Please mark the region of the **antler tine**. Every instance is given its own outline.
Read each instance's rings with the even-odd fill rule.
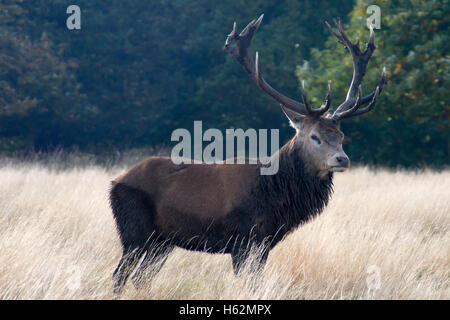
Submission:
[[[382,70],[381,78],[377,86],[379,89],[379,93],[381,94],[383,87],[386,82],[386,71],[384,66]],[[361,103],[364,105],[372,101],[373,97],[374,97],[375,91],[372,92],[372,93],[364,97],[363,98]]]
[[[359,110],[359,106],[353,110],[354,108],[348,110],[340,114],[338,120],[340,120],[351,117],[360,115],[368,112],[372,110],[376,103],[377,98],[380,92],[380,88],[381,87],[377,86],[372,99],[370,103],[365,107]]]
[[[331,102],[331,84],[329,81],[328,86],[328,90],[326,98],[326,104],[329,108],[329,106]]]
[[[328,85],[328,89],[327,94],[325,100],[325,105],[319,108],[318,111],[322,112],[320,113],[322,114],[328,111],[329,108],[331,104],[331,86],[329,82]]]
[[[368,48],[371,46],[375,48],[376,47],[374,43],[374,32],[373,27],[371,24],[369,27],[370,32],[369,41],[365,49],[365,51],[370,49]]]
[[[327,27],[330,31],[339,41],[340,42],[344,44],[343,40],[341,39],[341,35],[334,30],[326,20],[325,23]]]
[[[256,83],[259,87],[260,86],[259,79],[260,79],[259,66],[259,56],[258,51],[256,51],[255,56],[255,75]]]
[[[263,19],[263,14],[257,19],[252,20],[238,35],[237,32],[236,23],[234,23],[232,32],[227,36],[224,47],[223,49],[229,53],[242,65],[249,75],[257,85],[260,88],[285,107],[300,114],[314,117],[318,117],[328,110],[330,103],[330,87],[328,92],[326,104],[318,109],[313,109],[307,100],[304,88],[304,83],[301,89],[302,97],[304,103],[301,103],[285,96],[274,89],[265,81],[261,73],[261,70],[259,62],[259,53],[256,51],[254,61],[249,52],[252,38],[255,33],[258,29]],[[235,45],[231,45],[233,41]]]
[[[304,82],[304,80],[302,80],[301,90],[301,94],[303,102],[309,115],[313,117],[319,117],[325,113],[329,109],[331,102],[331,87],[329,83],[328,85],[328,91],[326,97],[326,101],[324,106],[317,108],[312,108],[307,98]]]
[[[302,80],[300,91],[301,91],[301,95],[302,99],[307,111],[308,111],[308,114],[312,115],[314,113],[312,107],[311,109],[311,105],[308,102],[306,93],[305,88],[305,82],[306,81]]]
[[[353,44],[346,34],[341,24],[340,19],[333,19],[333,22],[336,27],[338,31],[336,32],[330,25],[326,20],[325,23],[327,27],[338,40],[341,43],[350,51],[352,55],[357,54],[360,52],[359,47],[359,40],[357,40],[356,44]]]
[[[362,98],[360,97],[362,96],[360,87],[359,86],[358,96],[357,100],[352,108],[333,116],[333,118],[337,121],[347,118],[356,116],[361,115],[370,111],[375,107],[376,101],[382,90],[383,86],[386,82],[386,74],[385,67],[383,67],[381,78],[379,83],[376,88],[374,92]],[[363,108],[359,108],[368,103],[369,104]]]
[[[238,35],[235,21],[231,33],[227,36],[224,47],[224,50],[228,52],[242,65],[249,75],[257,85],[261,89],[281,104],[283,107],[300,114],[313,117],[319,117],[329,110],[331,103],[331,87],[329,83],[325,104],[318,108],[313,108],[307,99],[304,81],[302,81],[301,89],[302,103],[285,96],[274,89],[264,80],[259,63],[259,54],[257,51],[254,59],[249,53],[251,41],[255,33],[259,28],[263,18],[263,14],[257,19],[252,20]],[[386,81],[385,76],[385,70],[383,69],[382,77],[375,91],[364,97],[362,96],[361,83],[366,71],[367,64],[375,49],[373,28],[370,28],[370,38],[363,52],[359,48],[359,40],[353,44],[346,34],[342,26],[340,19],[334,20],[335,28],[332,28],[328,22],[324,22],[331,32],[349,51],[352,55],[353,61],[353,77],[344,102],[340,104],[332,116],[334,120],[340,120],[352,116],[362,114],[369,111],[374,107],[377,97],[381,92]],[[360,107],[369,104],[364,108]]]
[[[380,92],[380,88],[378,85],[374,93],[374,95],[372,100],[366,107],[356,110],[354,114],[350,116],[355,116],[363,114],[368,112],[372,110],[375,105],[375,104]]]
[[[353,77],[344,102],[340,104],[334,113],[333,118],[337,120],[360,114],[362,114],[362,112],[357,111],[361,106],[373,101],[375,95],[375,91],[366,97],[362,97],[361,92],[361,84],[366,71],[367,64],[376,47],[374,43],[374,32],[372,27],[370,27],[370,33],[369,40],[363,52],[361,51],[359,45],[359,39],[355,44],[351,42],[345,32],[339,19],[333,21],[337,30],[333,29],[326,21],[326,25],[333,35],[337,37],[338,41],[344,44],[351,54],[353,61]],[[385,80],[384,72],[378,88],[378,94],[380,93]],[[358,91],[358,96],[356,102],[354,97]]]
[[[240,63],[260,89],[261,89],[268,94],[274,99],[291,110],[304,115],[308,115],[305,105],[281,94],[269,85],[262,77],[259,62],[259,54],[256,53],[254,62],[252,57],[249,53],[252,38],[259,27],[262,21],[264,15],[262,14],[259,18],[251,21],[238,35],[236,29],[236,24],[233,25],[233,30],[227,37],[223,49],[229,53]],[[233,41],[235,45],[231,45]]]
[[[340,35],[344,43],[350,51],[355,51],[356,48],[359,49],[359,46],[357,46],[351,42],[351,41],[346,34],[341,24],[341,22],[339,18],[337,21],[334,18],[333,21],[334,23],[338,29]]]
[[[342,112],[337,116],[336,117],[334,116],[332,117],[336,120],[341,120],[345,118],[347,118],[354,115],[354,113],[361,105],[362,97],[362,93],[361,84],[358,88],[358,95],[356,100],[353,106],[350,108]]]

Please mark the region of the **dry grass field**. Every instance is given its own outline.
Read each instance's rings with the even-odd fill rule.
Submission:
[[[237,278],[233,275],[230,256],[190,252],[180,249],[174,251],[149,288],[137,291],[129,281],[122,295],[122,299],[450,299],[450,172],[373,171],[366,168],[356,168],[348,172],[335,174],[335,191],[331,202],[322,215],[292,233],[271,252],[260,283],[253,290],[249,289],[249,277],[245,275]],[[98,166],[60,170],[41,165],[3,163],[0,169],[0,299],[113,299],[111,275],[120,257],[121,250],[107,198],[110,181],[125,169],[117,167],[108,170]]]

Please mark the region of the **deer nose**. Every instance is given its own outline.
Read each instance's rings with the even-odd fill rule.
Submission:
[[[348,157],[339,156],[335,158],[337,159],[336,160],[339,165],[340,166],[344,167],[348,167],[349,165],[349,159]]]

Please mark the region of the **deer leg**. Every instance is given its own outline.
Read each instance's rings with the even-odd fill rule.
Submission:
[[[113,274],[113,295],[119,295],[128,278],[136,266],[139,259],[142,255],[143,251],[139,248],[127,248],[123,250],[123,254]]]
[[[174,249],[173,245],[165,244],[159,244],[147,249],[146,255],[141,263],[135,272],[132,277],[132,281],[136,289],[141,289],[152,280],[155,275],[160,271],[167,259],[170,253]]]
[[[250,292],[255,293],[256,289],[257,289],[261,279],[262,273],[268,257],[269,249],[265,247],[261,247],[262,251],[253,253],[251,250],[246,250],[232,254],[232,259],[234,272],[237,277],[242,274],[243,269],[248,270],[250,278],[247,284]]]
[[[262,251],[252,254],[251,249],[243,249],[237,250],[232,253],[232,263],[234,272],[237,276],[241,273],[243,268],[246,267],[252,274],[256,274],[261,272],[265,265],[269,254],[269,249],[262,247]]]
[[[128,278],[135,268],[139,260],[147,249],[149,241],[153,234],[154,228],[151,221],[152,209],[147,198],[142,192],[119,183],[114,186],[111,191],[110,198],[113,213],[123,249],[123,254],[116,269],[113,274],[113,291],[115,295],[118,295],[125,284]]]
[[[259,274],[262,272],[266,264],[269,253],[269,249],[264,248],[262,253],[260,255],[256,260],[254,273]]]
[[[248,250],[238,250],[235,252],[231,253],[233,269],[235,275],[238,276],[241,274],[242,269],[244,266],[249,254]]]

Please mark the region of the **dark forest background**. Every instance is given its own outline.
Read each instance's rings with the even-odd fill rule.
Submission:
[[[267,0],[261,1],[236,0],[224,1],[198,0],[143,1],[133,0],[86,0],[68,1],[58,0],[0,1],[0,153],[9,156],[38,151],[51,151],[59,148],[71,152],[100,155],[116,150],[170,145],[170,133],[178,127],[192,129],[194,120],[203,120],[203,128],[279,128],[283,144],[293,133],[277,104],[258,89],[238,64],[222,51],[223,42],[236,20],[240,31],[249,21],[264,13],[264,21],[251,46],[260,52],[260,62],[266,79],[278,90],[300,100],[298,87],[301,79],[305,79],[308,93],[317,107],[325,97],[327,81],[331,80],[334,107],[343,100],[352,74],[351,57],[329,32],[323,23],[339,16],[344,23],[347,33],[354,41],[358,37],[365,46],[369,33],[366,26],[367,6],[375,4],[381,7],[381,29],[376,31],[375,40],[377,49],[369,64],[363,87],[365,94],[373,90],[385,64],[389,81],[375,109],[367,115],[343,122],[342,127],[346,137],[345,149],[353,161],[368,164],[411,167],[442,167],[449,164],[449,120],[450,116],[449,89],[450,0],[422,1],[408,0],[380,1]],[[71,3],[81,7],[81,30],[68,30],[66,26],[66,9]]]

